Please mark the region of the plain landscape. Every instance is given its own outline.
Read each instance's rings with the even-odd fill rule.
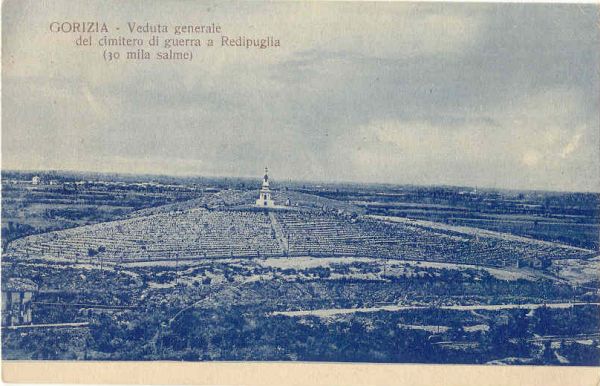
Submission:
[[[170,177],[53,172],[43,173],[2,171],[2,292],[21,296],[3,315],[3,341],[3,359],[168,360],[270,360],[439,363],[592,365],[600,364],[599,330],[599,194],[589,193],[496,190],[464,187],[292,182],[273,183],[274,208],[255,207],[260,179]]]

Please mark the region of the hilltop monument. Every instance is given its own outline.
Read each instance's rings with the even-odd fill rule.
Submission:
[[[259,207],[274,207],[275,205],[274,201],[272,200],[270,186],[269,188],[268,169],[269,168],[265,167],[265,173],[263,179],[262,186],[259,192],[259,197],[256,201],[255,205]]]

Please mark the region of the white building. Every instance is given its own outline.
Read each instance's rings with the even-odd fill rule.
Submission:
[[[259,193],[259,197],[256,201],[255,205],[259,207],[274,207],[275,205],[274,201],[272,200],[270,186],[269,188],[268,173],[268,169],[269,168],[265,167],[265,174],[263,178],[262,186]]]

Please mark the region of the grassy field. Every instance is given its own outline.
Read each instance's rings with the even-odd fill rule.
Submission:
[[[439,190],[413,187],[405,187],[395,194],[370,192],[342,191],[314,191],[315,194],[352,203],[365,209],[367,214],[393,216],[441,222],[453,225],[462,225],[503,232],[595,250],[600,249],[600,195],[592,193],[572,193],[485,191],[473,192],[458,188],[448,188]]]
[[[189,189],[154,189],[136,184],[109,185],[101,182],[93,182],[78,184],[66,182],[55,185],[33,185],[26,183],[14,184],[3,181],[2,188],[2,241],[4,246],[9,242],[23,236],[113,220],[124,216],[142,208],[161,206],[167,203],[191,199],[200,195]]]

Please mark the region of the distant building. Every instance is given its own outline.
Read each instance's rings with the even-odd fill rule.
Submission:
[[[40,177],[36,175],[37,176],[33,176],[31,181],[32,185],[39,185],[41,181],[41,178]]]
[[[272,199],[271,192],[269,185],[268,174],[268,169],[269,168],[265,167],[265,174],[263,180],[262,186],[259,192],[259,197],[256,201],[255,205],[259,207],[273,207],[276,205]]]
[[[32,323],[32,312],[31,305],[34,294],[38,289],[36,284],[31,280],[24,278],[10,278],[2,283],[1,299],[2,303],[1,308],[2,326],[23,325]]]

